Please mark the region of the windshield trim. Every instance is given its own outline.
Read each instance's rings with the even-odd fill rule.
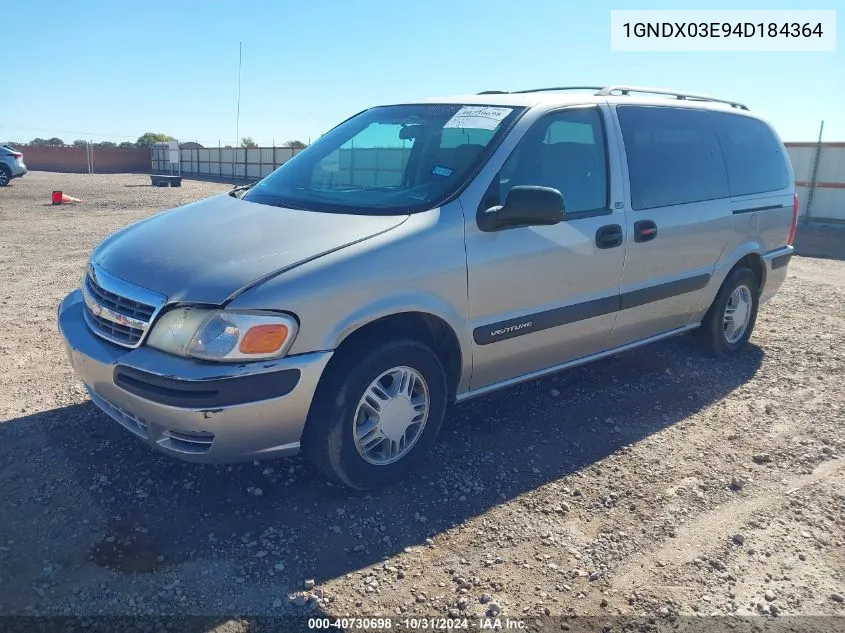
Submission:
[[[509,115],[509,121],[498,128],[491,139],[466,175],[453,191],[448,192],[440,198],[414,205],[410,204],[399,207],[368,207],[357,205],[348,205],[310,200],[307,207],[315,212],[325,212],[355,215],[377,215],[386,216],[415,214],[440,207],[458,198],[476,178],[509,133],[530,108],[530,106],[507,106],[514,111]],[[458,104],[445,102],[426,102],[377,105],[361,111],[349,117],[329,130],[329,132],[351,120],[375,109],[402,106],[460,106],[497,107],[481,100],[462,102]],[[253,189],[251,188],[242,195],[242,200],[272,206],[285,207],[284,197],[280,195],[275,203],[261,202],[257,199],[249,199]],[[296,206],[297,201],[291,200],[291,205]]]

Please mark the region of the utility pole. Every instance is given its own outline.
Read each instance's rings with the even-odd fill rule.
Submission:
[[[813,201],[817,180],[818,169],[822,150],[822,141],[824,122],[823,120],[820,127],[819,136],[813,161],[807,201],[805,207],[804,222],[809,224],[810,220],[811,206]]]

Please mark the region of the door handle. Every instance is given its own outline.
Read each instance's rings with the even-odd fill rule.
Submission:
[[[655,222],[650,220],[643,220],[635,222],[634,226],[634,242],[644,242],[652,240],[657,236],[657,226]]]
[[[597,248],[602,249],[612,248],[621,245],[623,242],[623,231],[621,226],[617,224],[606,225],[598,229],[596,233],[595,241]]]

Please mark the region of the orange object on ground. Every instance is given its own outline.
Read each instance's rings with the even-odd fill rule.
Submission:
[[[80,199],[72,197],[60,191],[52,191],[52,204],[55,205],[66,204],[78,202],[82,202]]]

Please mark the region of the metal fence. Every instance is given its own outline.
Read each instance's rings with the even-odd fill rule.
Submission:
[[[801,206],[801,215],[806,220],[845,222],[845,143],[785,143],[792,163]],[[251,182],[266,176],[290,159],[301,150],[284,147],[235,148],[214,148],[180,147],[179,152],[181,174],[185,176],[216,178],[238,182]],[[370,186],[390,185],[394,176],[399,180],[408,158],[408,150],[395,148],[358,148],[353,152],[341,149],[335,159],[333,170],[325,169],[329,177],[343,184]],[[171,166],[166,143],[152,149],[152,173],[170,173]]]
[[[214,148],[180,147],[179,154],[181,172],[183,176],[211,177],[236,181],[253,181],[264,177],[283,164],[301,150],[285,147],[233,148]],[[152,152],[152,173],[169,173],[170,165],[166,148],[154,148]]]
[[[285,147],[235,148],[213,148],[179,147],[179,164],[176,168],[184,176],[210,177],[238,181],[254,181],[264,177],[289,160],[301,150]],[[328,158],[324,167],[324,176],[340,184],[373,186],[399,184],[410,150],[397,148],[358,148],[353,151],[341,149],[334,158],[334,164]],[[166,143],[153,146],[151,156],[153,173],[169,174],[172,167]]]

